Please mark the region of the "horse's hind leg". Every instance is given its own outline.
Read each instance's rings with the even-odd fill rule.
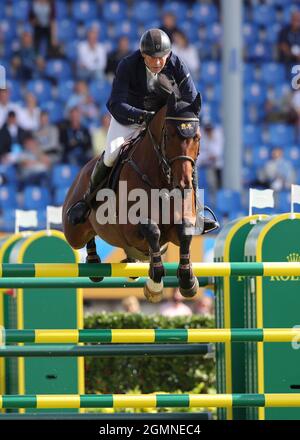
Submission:
[[[150,262],[149,275],[150,279],[148,279],[144,287],[144,293],[146,297],[149,301],[154,303],[158,302],[162,299],[163,291],[163,284],[162,277],[165,276],[165,271],[161,257],[160,244],[160,230],[157,224],[149,219],[148,223],[144,224],[140,224],[140,231],[144,238],[145,238],[149,245]]]
[[[183,221],[183,223],[177,226],[177,232],[180,245],[180,260],[177,275],[179,283],[179,289],[181,294],[185,297],[192,297],[196,295],[199,285],[197,277],[193,276],[192,266],[190,260],[190,248],[192,237],[192,235],[188,232],[188,228],[192,226],[188,221]]]
[[[101,263],[101,259],[99,255],[97,254],[96,247],[95,238],[92,238],[86,245],[87,255],[86,259],[86,263]],[[95,282],[99,282],[103,280],[103,277],[90,277],[91,281]]]

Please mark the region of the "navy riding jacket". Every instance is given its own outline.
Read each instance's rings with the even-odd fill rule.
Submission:
[[[113,83],[111,95],[107,103],[107,108],[115,119],[122,125],[130,125],[139,122],[140,117],[145,109],[144,104],[145,97],[150,94],[147,85],[147,80],[146,67],[140,50],[138,50],[126,57],[119,63]],[[192,102],[196,98],[197,92],[195,85],[185,64],[176,55],[171,52],[164,67],[161,72],[165,74],[170,79],[175,81],[180,91],[182,98],[187,102]]]

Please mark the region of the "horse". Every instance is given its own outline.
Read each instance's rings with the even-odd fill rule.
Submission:
[[[85,223],[73,226],[69,223],[67,214],[69,207],[82,198],[87,189],[92,171],[98,158],[91,159],[81,170],[68,191],[63,207],[63,229],[67,242],[75,249],[87,247],[87,262],[100,263],[102,258],[96,253],[95,239],[97,235],[109,244],[123,249],[127,257],[126,262],[139,261],[149,261],[149,277],[144,287],[144,293],[149,302],[159,302],[163,297],[163,278],[165,274],[162,257],[170,242],[179,247],[179,262],[177,273],[180,292],[185,297],[192,297],[197,293],[198,281],[193,272],[190,257],[190,247],[193,234],[190,228],[196,225],[196,196],[193,183],[197,158],[200,147],[200,138],[199,115],[201,107],[201,97],[199,93],[192,103],[185,101],[172,92],[167,101],[157,112],[140,137],[133,144],[126,158],[119,162],[119,183],[126,182],[128,198],[131,191],[142,190],[149,198],[148,207],[150,207],[151,191],[164,189],[170,192],[174,190],[182,194],[181,208],[189,198],[189,208],[187,214],[181,212],[181,221],[178,221],[178,215],[172,208],[168,223],[162,221],[165,209],[160,198],[155,219],[150,214],[138,222],[119,222],[119,210],[115,215],[115,221],[110,224],[100,224],[97,211],[104,203],[96,200]],[[120,185],[115,191],[117,205],[123,202],[124,192],[120,201]],[[128,200],[128,212],[133,206],[133,202]],[[173,197],[169,197],[173,209],[175,203]]]

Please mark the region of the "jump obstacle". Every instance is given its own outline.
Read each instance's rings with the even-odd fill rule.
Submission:
[[[115,395],[86,395],[82,392],[65,394],[53,393],[40,395],[31,392],[21,395],[1,395],[0,408],[48,408],[73,409],[97,407],[104,408],[216,407],[225,409],[219,412],[220,418],[298,418],[300,403],[300,394],[294,391],[300,389],[293,369],[297,363],[292,361],[299,352],[291,349],[291,343],[298,343],[300,333],[294,311],[299,309],[295,302],[289,303],[289,323],[284,321],[285,311],[284,307],[277,311],[278,295],[285,295],[289,302],[292,286],[294,293],[300,273],[299,241],[300,215],[293,220],[287,214],[258,222],[256,215],[232,222],[219,236],[216,243],[215,260],[214,264],[194,263],[192,268],[197,276],[215,277],[217,300],[217,319],[218,329],[130,330],[98,329],[94,330],[50,329],[32,330],[22,327],[17,330],[7,329],[1,338],[8,343],[24,342],[38,345],[32,346],[3,346],[3,356],[52,356],[51,349],[56,356],[77,356],[80,351],[84,353],[91,348],[95,350],[93,355],[107,355],[109,349],[116,355],[128,354],[130,349],[137,355],[152,355],[161,353],[160,349],[174,350],[172,354],[191,347],[191,354],[203,354],[212,350],[208,344],[202,345],[198,343],[217,343],[217,355],[218,395],[187,394]],[[76,262],[55,264],[51,262],[31,263],[19,261],[16,263],[5,263],[1,265],[2,287],[6,282],[11,289],[14,276],[28,278],[28,284],[23,284],[24,290],[34,287],[33,291],[44,286],[42,278],[48,277],[53,289],[61,283],[72,284],[66,277],[79,277],[98,276],[118,277],[147,276],[148,265],[116,264],[82,265]],[[110,346],[74,346],[50,347],[39,344],[66,343],[95,342],[114,345]],[[176,276],[177,263],[166,263],[167,276]],[[277,392],[269,392],[274,377],[276,381]],[[236,304],[232,300],[242,288],[246,296],[240,294]],[[245,374],[236,375],[236,366],[245,369]],[[276,364],[278,350],[282,359],[280,366]],[[276,233],[281,239],[280,247],[275,243]],[[236,319],[243,319],[242,325],[236,326]],[[290,377],[286,380],[286,374],[295,375],[294,382]],[[270,342],[277,342],[275,352]],[[237,287],[236,292],[230,288],[234,283]],[[281,313],[281,319],[278,326],[277,315]],[[240,314],[237,310],[242,305],[244,309]],[[244,353],[236,355],[242,346]],[[151,349],[151,343],[154,350],[151,354],[147,350]],[[288,392],[281,392],[288,385]],[[278,379],[277,370],[283,377]],[[239,386],[242,392],[235,391]],[[289,234],[285,233],[288,225]],[[244,327],[248,320],[248,328]],[[244,383],[242,377],[248,379]],[[262,343],[266,343],[265,350]]]

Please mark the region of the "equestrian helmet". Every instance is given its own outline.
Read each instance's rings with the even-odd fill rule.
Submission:
[[[168,36],[165,32],[160,29],[149,29],[143,34],[140,40],[140,49],[141,53],[154,57],[162,57],[168,54],[171,50],[171,42]]]

